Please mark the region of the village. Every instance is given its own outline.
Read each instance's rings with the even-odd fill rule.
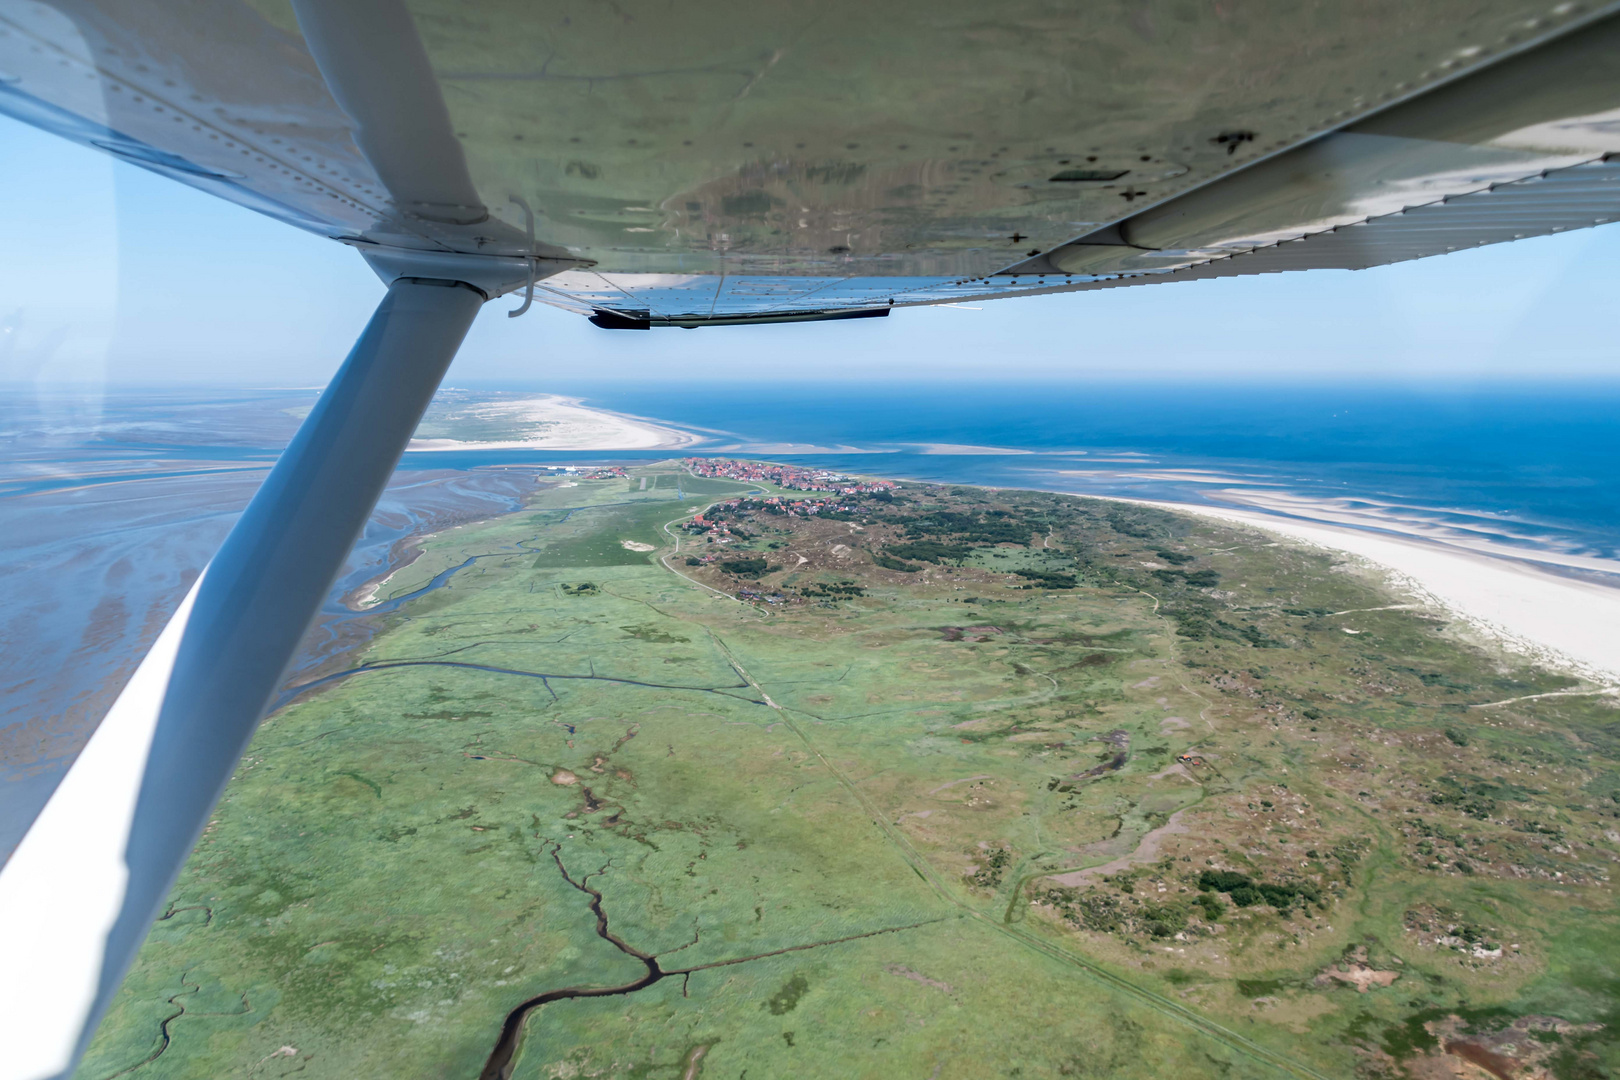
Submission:
[[[706,565],[721,559],[724,550],[718,546],[754,538],[741,526],[741,518],[756,512],[801,518],[828,517],[838,520],[854,520],[870,511],[851,496],[869,495],[888,501],[897,485],[891,480],[862,480],[833,472],[751,461],[722,459],[686,458],[684,464],[696,476],[748,482],[763,482],[792,490],[824,492],[832,497],[791,499],[779,496],[741,497],[718,502],[688,521],[682,528],[717,548],[704,555],[687,557],[690,565]]]
[[[698,458],[686,458],[683,463],[695,476],[743,481],[766,482],[791,490],[829,492],[844,495],[891,493],[897,486],[893,481],[883,480],[863,481],[853,477],[824,470],[752,461]]]
[[[706,543],[720,545],[754,538],[742,528],[739,518],[757,512],[782,516],[806,518],[821,517],[837,520],[855,520],[856,516],[870,513],[866,507],[836,498],[790,500],[777,496],[759,498],[736,498],[715,503],[702,513],[695,515],[682,527],[691,534],[703,537]],[[718,552],[701,557],[698,561],[709,563],[720,557]]]

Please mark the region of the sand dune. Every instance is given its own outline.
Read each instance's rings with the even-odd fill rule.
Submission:
[[[1318,507],[1329,520],[1310,521],[1251,511],[1184,504],[1150,503],[1166,508],[1252,526],[1287,538],[1351,554],[1385,575],[1395,589],[1428,607],[1440,609],[1466,622],[1481,636],[1509,650],[1605,684],[1620,684],[1620,588],[1554,572],[1531,561],[1532,553],[1514,551],[1515,558],[1421,538],[1352,528],[1336,521],[1335,507]],[[1544,563],[1620,573],[1620,565],[1607,560],[1534,553]],[[1291,513],[1310,512],[1304,501],[1291,500]]]

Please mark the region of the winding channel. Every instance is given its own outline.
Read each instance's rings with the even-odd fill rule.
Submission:
[[[644,974],[620,985],[600,987],[568,987],[544,992],[521,1003],[507,1014],[496,1044],[479,1075],[479,1080],[510,1080],[521,1043],[525,1022],[533,1012],[549,1002],[570,999],[629,995],[672,976],[687,978],[693,973],[917,928],[956,917],[948,916],[900,926],[888,927],[828,940],[787,947],[751,955],[679,968],[664,969],[657,956],[631,946],[611,931],[601,892],[590,884],[590,879],[606,873],[611,863],[577,880],[570,875],[561,858],[559,845],[553,843],[551,855],[562,877],[570,886],[589,897],[589,907],[595,917],[597,935],[644,966]],[[693,941],[673,951],[679,951],[698,942],[695,934]]]

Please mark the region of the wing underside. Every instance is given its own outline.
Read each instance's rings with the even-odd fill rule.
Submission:
[[[1358,268],[1603,223],[1618,213],[1613,159],[1620,145],[1620,5],[1546,7],[1530,0],[1442,0],[1418,6],[1387,0],[1324,9],[1265,2],[1174,21],[1102,7],[1060,12],[1031,0],[999,6],[992,21],[966,0],[884,7],[842,2],[812,18],[787,0],[701,6],[453,4],[446,0],[201,0],[182,9],[159,0],[0,2],[0,111],[362,251],[386,280],[427,257],[494,296],[536,282],[534,299],[622,326],[695,326],[844,317],[915,305],[1313,268]]]

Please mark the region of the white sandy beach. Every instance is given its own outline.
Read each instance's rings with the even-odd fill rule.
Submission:
[[[582,406],[580,399],[554,395],[539,395],[508,400],[483,401],[463,408],[458,414],[437,422],[434,426],[455,425],[459,419],[469,426],[508,428],[519,437],[489,440],[449,438],[421,438],[412,440],[407,451],[414,452],[478,449],[580,450],[584,451],[681,449],[703,441],[700,435],[640,418]]]
[[[1381,572],[1397,591],[1468,624],[1484,638],[1514,652],[1605,685],[1620,685],[1620,589],[1538,568],[1527,553],[1514,549],[1512,558],[1429,539],[1356,529],[1339,522],[1334,508],[1289,499],[1292,512],[1309,512],[1326,520],[1286,518],[1255,511],[1158,502],[1148,504],[1252,526],[1286,538],[1351,554]],[[1598,559],[1537,552],[1533,557],[1547,563],[1620,573],[1620,564]],[[1355,630],[1352,616],[1346,626]]]
[[[1366,498],[1316,499],[1246,485],[1241,488],[1225,488],[1210,492],[1222,502],[1243,504],[1276,514],[1285,514],[1335,524],[1394,532],[1479,554],[1613,574],[1620,585],[1620,562],[1550,549],[1506,517],[1452,508],[1438,512],[1399,503]]]

